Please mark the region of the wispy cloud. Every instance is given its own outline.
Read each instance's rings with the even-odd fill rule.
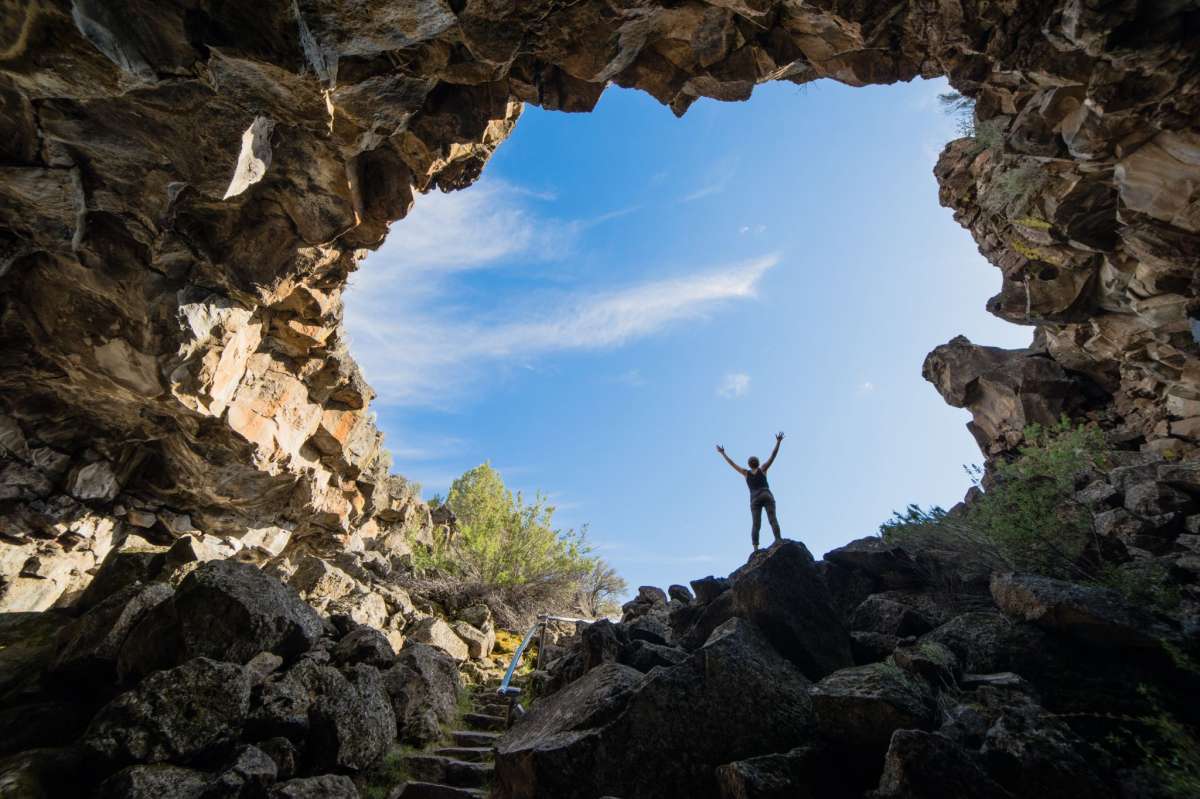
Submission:
[[[868,380],[860,383],[856,388],[856,394],[863,395],[873,393],[877,388],[876,384]]]
[[[744,373],[728,373],[723,377],[718,386],[716,392],[720,396],[727,399],[739,398],[748,393],[750,387],[751,379],[749,375]]]
[[[641,373],[639,369],[631,369],[620,374],[613,378],[613,382],[624,384],[634,388],[644,386],[647,382],[645,378]]]
[[[702,184],[692,191],[685,194],[680,198],[680,202],[686,203],[696,201],[723,192],[733,180],[736,174],[736,160],[726,160],[716,165]]]
[[[752,226],[746,225],[741,226],[738,230],[739,234],[744,235],[749,234],[760,235],[766,232],[767,228],[765,224],[757,224]]]
[[[703,270],[614,287],[604,286],[563,292],[525,291],[521,303],[497,299],[488,305],[465,305],[453,278],[468,270],[539,259],[553,262],[571,251],[580,222],[549,219],[531,211],[520,193],[505,184],[484,182],[466,191],[420,198],[410,217],[398,224],[383,247],[368,259],[346,295],[346,324],[354,354],[384,403],[439,406],[452,401],[491,364],[498,368],[533,368],[538,357],[555,352],[609,348],[650,335],[682,321],[703,318],[730,301],[753,297],[761,279],[779,260],[777,254],[711,266]],[[632,212],[622,208],[609,218]],[[646,271],[663,272],[661,267],[647,267]]]

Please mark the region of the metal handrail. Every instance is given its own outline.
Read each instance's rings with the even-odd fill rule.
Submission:
[[[511,727],[514,714],[520,717],[526,712],[516,701],[522,692],[521,688],[512,686],[511,682],[525,652],[537,631],[541,628],[541,642],[538,649],[538,656],[539,662],[544,649],[545,631],[546,623],[551,621],[569,623],[593,623],[595,619],[588,619],[558,616],[544,614],[538,616],[536,621],[531,625],[514,654],[503,679],[497,690],[498,695],[509,699],[508,723]]]

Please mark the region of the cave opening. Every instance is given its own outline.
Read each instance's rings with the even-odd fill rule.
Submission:
[[[476,185],[448,194],[425,194],[351,277],[345,298],[350,349],[379,395],[372,403],[395,459],[392,470],[420,483],[426,496],[443,495],[455,476],[490,459],[516,488],[551,492],[566,527],[590,523],[593,536],[638,584],[661,584],[686,577],[689,557],[736,564],[744,544],[744,510],[711,446],[722,441],[742,458],[768,448],[777,428],[791,436],[776,471],[783,521],[818,554],[864,534],[911,501],[953,505],[970,485],[959,466],[980,459],[974,441],[962,429],[970,415],[946,406],[920,374],[927,352],[963,332],[979,344],[1028,347],[1030,332],[984,312],[1000,278],[938,200],[932,166],[945,143],[960,135],[936,98],[949,87],[941,80],[854,89],[827,81],[807,85],[765,84],[745,103],[698,102],[679,120],[646,94],[610,87],[591,114],[573,116],[529,106]],[[681,529],[690,530],[685,545],[670,540]]]

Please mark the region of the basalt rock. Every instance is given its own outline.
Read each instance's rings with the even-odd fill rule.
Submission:
[[[119,665],[122,675],[144,674],[151,670],[177,664],[194,657],[207,657],[244,664],[265,649],[289,659],[310,648],[324,630],[318,615],[290,589],[251,565],[232,561],[213,561],[203,565],[185,578],[174,595],[145,615],[127,636],[120,653]]]
[[[818,679],[836,669],[853,664],[849,636],[833,608],[831,598],[811,555],[802,543],[785,540],[752,556],[748,564],[730,577],[733,583],[734,613],[758,626],[774,646],[794,663],[811,679]]]
[[[806,677],[770,647],[765,637],[748,622],[735,618],[718,629],[705,646],[677,666],[656,669],[646,676],[618,664],[603,665],[535,707],[528,718],[500,741],[497,751],[497,782],[502,797],[578,797],[610,794],[636,798],[714,795],[716,766],[752,755],[789,748],[788,743],[802,739],[813,724]],[[685,740],[686,757],[671,756]],[[696,735],[694,731],[720,729],[720,735]]]
[[[186,761],[212,751],[238,737],[249,707],[250,685],[244,671],[236,665],[198,658],[178,667],[154,674],[135,689],[121,695],[98,713],[83,738],[87,748],[113,763]]]

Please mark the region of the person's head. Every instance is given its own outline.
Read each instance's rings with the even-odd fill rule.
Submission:
[[[760,462],[758,458],[754,456],[750,456],[748,460],[748,465],[751,470],[759,469]]]

